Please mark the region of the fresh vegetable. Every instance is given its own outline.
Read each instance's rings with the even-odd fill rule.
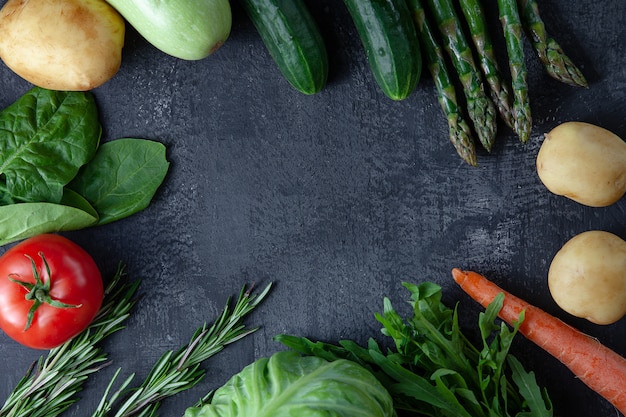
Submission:
[[[538,56],[544,65],[549,75],[560,81],[573,86],[587,87],[588,84],[584,76],[578,68],[564,52],[560,46],[546,31],[545,24],[540,15],[538,5],[536,0],[517,0],[518,5],[524,28]]]
[[[516,0],[498,0],[498,9],[506,44],[512,81],[513,99],[513,122],[514,130],[519,137],[522,143],[527,143],[530,137],[532,126],[532,119],[528,93],[527,70],[523,47],[523,29],[517,6]]]
[[[29,91],[12,104],[0,112],[0,164],[2,200],[6,202],[43,202],[60,203],[65,185],[76,176],[80,167],[93,158],[99,145],[102,128],[99,122],[96,104],[91,93],[53,91],[35,87]]]
[[[479,319],[480,345],[476,347],[459,327],[459,312],[446,307],[441,301],[442,289],[436,284],[425,282],[418,285],[403,283],[411,294],[412,316],[404,319],[394,309],[389,299],[384,298],[384,312],[375,316],[383,326],[382,333],[390,337],[395,347],[383,350],[374,339],[370,339],[367,347],[362,347],[353,341],[343,340],[337,345],[321,342],[313,342],[305,338],[279,334],[276,339],[289,347],[307,355],[314,355],[328,360],[349,359],[372,371],[390,393],[398,415],[443,417],[552,416],[552,410],[548,396],[538,386],[533,373],[526,372],[521,364],[509,351],[523,317],[510,329],[503,323],[498,326],[495,320],[503,302],[503,297],[496,297]]]
[[[23,203],[0,206],[0,245],[2,245],[46,233],[77,230],[98,224],[98,216],[94,209],[80,196],[72,195],[73,198],[63,199],[60,204],[42,202],[38,203]],[[80,208],[74,205],[81,203],[85,205]],[[80,199],[75,201],[74,197]]]
[[[200,364],[221,351],[228,345],[235,342],[256,331],[256,327],[248,330],[243,323],[244,318],[254,310],[268,294],[272,284],[268,284],[260,294],[252,294],[250,289],[242,289],[232,311],[229,310],[230,299],[215,322],[210,327],[205,324],[196,330],[189,343],[176,352],[169,351],[162,355],[141,385],[135,388],[130,387],[135,374],[130,375],[115,392],[111,392],[114,383],[121,370],[117,370],[92,417],[102,417],[106,416],[121,417],[154,416],[162,400],[192,387],[203,379],[205,371],[200,368]],[[133,393],[129,396],[124,396],[129,392]]]
[[[0,328],[10,337],[22,344],[37,349],[48,349],[61,345],[84,330],[94,319],[102,303],[104,289],[101,274],[96,264],[90,255],[78,245],[61,235],[43,234],[26,240],[7,250],[0,258]]]
[[[485,307],[500,294],[504,294],[504,303],[499,315],[506,322],[514,324],[522,314],[525,320],[519,326],[519,332],[559,360],[570,369],[577,378],[612,404],[622,413],[626,413],[626,359],[603,345],[596,339],[577,330],[558,319],[503,290],[495,284],[476,272],[465,271],[455,268],[452,272],[454,279],[469,296]]]
[[[538,175],[543,184],[554,194],[562,195],[584,205],[595,207],[607,206],[619,201],[626,190],[626,144],[619,136],[601,127],[592,124],[580,122],[566,122],[557,126],[546,134],[537,156],[536,163]]]
[[[460,157],[471,166],[477,166],[476,151],[471,129],[464,117],[463,112],[458,103],[454,83],[450,77],[442,49],[424,8],[420,0],[408,0],[407,3],[416,25],[417,33],[425,60],[437,90],[438,98],[440,104],[448,121],[450,139]]]
[[[45,233],[74,230],[90,226],[112,222],[140,211],[148,205],[166,175],[169,165],[166,159],[164,146],[157,142],[139,139],[118,139],[100,145],[101,127],[95,102],[91,93],[54,91],[35,87],[0,113],[0,245]]]
[[[479,0],[461,0],[459,3],[468,26],[477,56],[487,83],[490,89],[491,98],[504,122],[512,129],[514,126],[510,101],[510,93],[508,85],[501,75],[498,62],[496,58],[486,20],[484,14],[482,5]]]
[[[462,23],[451,0],[426,0],[430,10],[434,17],[443,39],[443,43],[457,72],[465,93],[468,113],[480,142],[486,150],[490,151],[494,143],[497,129],[496,111],[493,103],[490,98],[486,95],[480,70],[476,65],[470,45],[467,41],[462,28]]]
[[[79,399],[76,394],[82,389],[88,377],[107,365],[107,356],[101,345],[102,341],[110,335],[124,328],[124,323],[130,315],[130,311],[135,303],[135,294],[140,282],[125,282],[124,268],[121,264],[117,271],[106,287],[104,294],[104,300],[99,312],[87,329],[62,345],[49,351],[45,357],[40,357],[38,361],[18,383],[0,409],[0,417],[18,416],[41,417],[54,417],[60,415]]]
[[[421,75],[422,60],[416,30],[405,0],[343,0],[352,18],[359,36],[364,46],[371,70],[375,80],[384,93],[393,100],[402,100],[406,98],[413,92]]]
[[[303,0],[241,0],[242,5],[259,33],[270,54],[285,78],[294,88],[303,93],[309,95],[319,92],[325,85],[328,75],[328,56],[324,41],[317,25]]]
[[[585,318],[593,323],[605,325],[616,322],[626,314],[626,242],[619,237],[609,232],[598,230],[592,230],[578,234],[565,243],[552,260],[548,274],[548,282],[550,293],[557,304],[564,310],[577,317]]]
[[[76,395],[82,388],[88,377],[107,365],[107,356],[99,345],[109,335],[124,328],[124,323],[136,301],[135,296],[140,281],[130,283],[122,282],[124,269],[120,267],[105,291],[104,302],[98,314],[90,326],[79,335],[62,345],[51,350],[45,358],[40,358],[35,369],[22,378],[0,410],[0,417],[18,416],[41,417],[57,417],[78,400]],[[202,379],[204,372],[199,366],[201,362],[218,353],[225,347],[252,333],[257,329],[247,329],[242,320],[265,298],[272,285],[268,285],[259,295],[252,294],[250,290],[242,289],[232,311],[229,310],[230,299],[216,321],[209,328],[206,324],[197,330],[188,344],[176,352],[169,351],[160,358],[140,387],[134,388],[129,387],[135,374],[130,375],[116,392],[110,392],[122,369],[117,370],[92,416],[152,416],[163,399],[192,387]]]
[[[359,416],[368,417],[395,417],[392,400],[388,392],[369,371],[351,361],[345,360],[335,360],[330,362],[314,356],[303,356],[293,351],[281,351],[268,358],[262,358],[247,366],[214,392],[209,403],[202,406],[189,408],[185,413],[185,417],[234,417],[238,416],[273,417],[297,416],[302,417],[322,417],[326,416],[347,417]]]
[[[151,44],[166,54],[185,60],[197,60],[205,58],[220,48],[230,35],[232,20],[230,4],[228,0],[107,0],[126,20],[129,24]]]
[[[101,144],[95,156],[72,181],[67,187],[85,197],[99,215],[98,224],[103,225],[129,216],[146,208],[151,201],[156,191],[164,179],[169,167],[169,163],[166,158],[164,145],[158,142],[143,140],[135,138],[123,138]]]
[[[0,57],[9,68],[26,80],[40,87],[56,90],[90,90],[103,84],[115,75],[120,67],[125,34],[125,24],[123,18],[103,0],[8,0],[0,11]]]

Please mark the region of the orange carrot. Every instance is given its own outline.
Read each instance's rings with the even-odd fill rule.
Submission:
[[[524,320],[518,331],[563,363],[584,383],[615,406],[622,414],[626,414],[626,359],[602,344],[598,340],[583,333],[544,311],[503,290],[497,285],[478,273],[454,268],[452,274],[455,281],[469,296],[486,308],[499,292],[505,295],[503,306],[499,314],[500,318],[510,324],[518,320],[521,312],[525,311]]]

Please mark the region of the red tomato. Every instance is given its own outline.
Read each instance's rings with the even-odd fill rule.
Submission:
[[[10,337],[22,344],[35,349],[48,349],[61,345],[85,329],[93,320],[102,304],[104,288],[101,274],[92,257],[77,244],[62,236],[53,234],[43,234],[28,239],[12,247],[0,257],[0,328]],[[29,310],[34,312],[29,323]],[[46,262],[49,269],[49,275],[46,266]]]

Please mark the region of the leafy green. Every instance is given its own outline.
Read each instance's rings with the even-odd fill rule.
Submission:
[[[98,120],[98,113],[93,96],[88,93],[52,91],[36,87],[29,91],[0,113],[0,173],[5,193],[12,197],[15,201],[60,203],[63,193],[63,188],[76,174],[81,166],[93,158],[99,143],[102,128]]]
[[[229,417],[244,416],[267,417],[329,417],[390,417],[395,415],[390,395],[374,376],[365,369],[351,361],[343,360],[328,361],[314,356],[302,356],[294,351],[284,351],[273,354],[270,358],[262,358],[245,367],[242,371],[234,376],[223,386],[217,389],[208,404],[187,409],[184,417]]]
[[[42,202],[44,203],[24,203],[5,206],[0,206],[0,245],[23,239],[43,233],[78,230],[95,224],[98,219],[97,214],[68,205]]]
[[[95,101],[89,92],[55,91],[34,87],[12,104],[0,112],[0,245],[44,233],[75,230],[90,226],[109,223],[131,215],[147,207],[167,173],[169,164],[165,156],[165,147],[158,142],[125,138],[100,144],[102,130]]]
[[[498,324],[497,315],[502,307],[504,295],[500,294],[479,317],[478,324],[480,343],[476,346],[461,331],[457,308],[451,309],[443,304],[441,287],[433,283],[426,282],[419,285],[404,283],[411,295],[412,316],[404,319],[395,311],[390,300],[384,298],[383,314],[376,314],[376,319],[383,325],[382,333],[391,338],[395,349],[390,348],[385,352],[372,337],[365,348],[349,340],[340,341],[337,345],[323,342],[314,342],[305,338],[279,334],[275,339],[298,352],[330,360],[348,359],[354,361],[372,372],[392,395],[395,408],[399,416],[468,417],[552,417],[552,406],[546,391],[540,389],[532,372],[526,372],[520,362],[509,351],[524,315],[511,330],[505,323]]]
[[[169,165],[165,157],[165,146],[158,142],[139,139],[124,138],[102,144],[93,160],[89,162],[69,186],[82,195],[94,206],[100,216],[98,224],[106,224],[128,216],[146,208],[166,175]]]

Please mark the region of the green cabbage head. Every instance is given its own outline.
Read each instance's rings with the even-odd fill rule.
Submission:
[[[193,407],[186,410],[185,417],[389,417],[396,416],[390,394],[370,372],[356,363],[346,360],[327,361],[317,357],[303,356],[293,351],[281,351],[268,358],[262,358],[245,367],[241,372],[235,375],[223,386],[216,390],[210,403],[199,407]]]

